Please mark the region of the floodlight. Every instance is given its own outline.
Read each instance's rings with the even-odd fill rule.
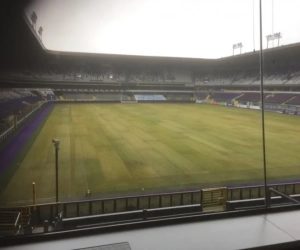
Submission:
[[[269,41],[278,40],[278,47],[279,45],[279,41],[282,37],[282,33],[280,32],[276,32],[278,33],[271,34],[266,36],[267,42],[267,49],[268,47]]]
[[[234,54],[235,49],[240,49],[240,55],[242,50],[243,45],[240,41],[239,43],[233,44],[233,56]]]

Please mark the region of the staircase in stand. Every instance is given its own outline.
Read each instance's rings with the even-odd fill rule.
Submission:
[[[293,96],[293,97],[289,99],[283,103],[281,104],[285,104],[290,101],[296,98],[296,96]]]
[[[232,101],[234,101],[239,98],[243,96],[245,94],[242,94],[232,99]]]
[[[265,98],[265,100],[269,98],[269,97],[273,97],[275,95],[273,94],[268,94]]]
[[[20,219],[21,213],[17,211],[13,211],[7,210],[9,211],[0,211],[0,236],[9,236],[18,234],[20,229],[21,229],[21,221]]]
[[[30,211],[28,207],[2,207],[4,208],[0,208],[0,233],[6,234],[10,234],[10,235],[18,233],[19,229],[24,229],[29,219]]]

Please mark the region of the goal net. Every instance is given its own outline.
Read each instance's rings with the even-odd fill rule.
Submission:
[[[128,98],[123,98],[123,94],[120,99],[121,103],[126,103],[124,104],[128,103],[127,104],[133,103],[137,103],[137,100],[133,100],[127,97]]]
[[[137,103],[137,101],[135,100],[121,100],[121,103],[129,104],[132,103]]]

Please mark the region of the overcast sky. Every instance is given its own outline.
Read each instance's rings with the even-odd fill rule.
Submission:
[[[50,50],[119,54],[208,58],[218,58],[232,55],[232,45],[239,42],[243,43],[244,47],[242,51],[247,52],[259,49],[259,0],[35,0],[25,11],[28,18],[34,10],[38,16],[37,27],[43,26],[43,42],[46,48]],[[285,45],[300,42],[300,0],[267,0],[263,0],[263,47],[267,46],[266,35],[271,34],[273,29],[274,33],[282,32],[283,36],[279,45]],[[272,13],[272,1],[273,1],[273,16]],[[268,45],[272,47],[272,42]]]

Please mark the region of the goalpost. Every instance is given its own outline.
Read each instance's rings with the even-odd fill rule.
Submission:
[[[135,100],[121,100],[121,103],[129,104],[132,103],[137,103],[137,101]]]
[[[123,95],[121,95],[120,100],[121,103],[129,104],[132,103],[137,103],[137,100],[123,100],[122,96],[123,98]]]

